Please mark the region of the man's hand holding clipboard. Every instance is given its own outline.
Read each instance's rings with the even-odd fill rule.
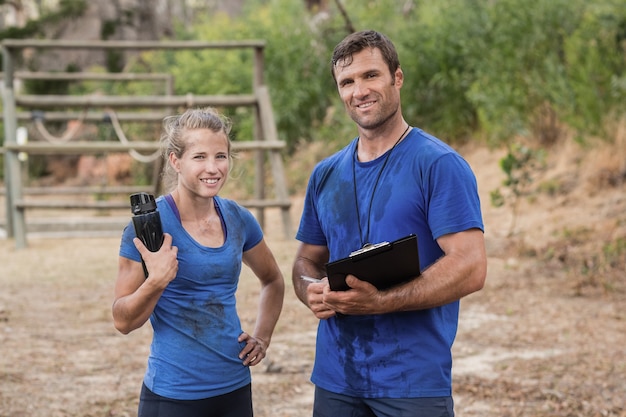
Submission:
[[[354,252],[348,257],[325,264],[330,288],[334,291],[344,291],[350,288],[345,281],[345,277],[350,274],[370,283],[380,290],[388,288],[410,280],[421,274],[418,250],[417,236],[412,234],[392,242],[383,242],[369,246]]]

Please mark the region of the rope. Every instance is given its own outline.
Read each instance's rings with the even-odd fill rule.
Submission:
[[[33,118],[35,126],[39,134],[47,141],[55,144],[66,143],[73,139],[82,126],[87,113],[87,109],[85,109],[78,120],[72,125],[66,129],[62,136],[58,137],[51,134],[46,128],[43,122],[45,118],[44,113],[37,111],[33,112]],[[69,122],[67,126],[70,126]]]
[[[120,142],[127,145],[131,143],[127,138],[124,133],[115,113],[111,111],[104,112],[109,118],[116,134]],[[129,149],[129,154],[136,160],[140,162],[147,163],[153,162],[160,157],[160,150],[156,150],[153,154],[149,155],[144,155],[140,153],[133,149]]]

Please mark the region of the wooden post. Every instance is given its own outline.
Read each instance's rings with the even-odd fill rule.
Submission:
[[[255,191],[254,195],[257,200],[263,200],[265,197],[265,182],[264,175],[265,153],[262,149],[258,149],[255,153]],[[254,54],[253,83],[253,91],[256,93],[263,84],[263,52],[262,48],[254,48]],[[257,102],[254,114],[254,130],[255,140],[264,140],[263,134],[262,121]],[[257,219],[262,229],[265,229],[265,212],[262,206],[257,209]]]
[[[260,112],[260,116],[262,120],[261,124],[264,130],[264,139],[270,141],[277,141],[278,139],[271,102],[267,86],[262,86],[257,89],[258,99]],[[288,203],[289,199],[281,155],[277,150],[269,150],[271,169],[273,174],[275,195],[277,199]],[[289,205],[281,207],[282,220],[284,233],[286,238],[291,238],[291,222],[289,210]]]
[[[17,151],[8,150],[5,154],[5,180],[7,191],[6,195],[7,213],[7,237],[15,237],[16,247],[19,249],[26,247],[26,227],[23,212],[14,209],[14,202],[21,199],[22,179],[19,159]],[[2,48],[4,79],[3,102],[4,129],[5,131],[5,145],[12,145],[17,144],[17,131],[16,110],[14,96],[13,74],[14,70],[11,52],[3,46]]]

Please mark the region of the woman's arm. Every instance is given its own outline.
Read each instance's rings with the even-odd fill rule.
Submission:
[[[172,237],[168,234],[164,234],[164,243],[158,252],[150,252],[139,239],[135,238],[134,243],[143,258],[149,272],[149,278],[145,278],[141,263],[123,257],[119,258],[118,274],[115,287],[114,300],[112,307],[112,314],[115,328],[123,334],[127,334],[140,327],[147,321],[163,291],[176,274],[178,267],[178,262],[176,258],[178,250],[172,243]]]
[[[238,340],[247,342],[246,346],[239,357],[244,360],[244,365],[255,366],[266,356],[266,350],[270,343],[272,335],[281,312],[283,304],[285,284],[282,273],[272,253],[263,239],[255,247],[243,253],[243,261],[258,278],[261,283],[261,288],[258,311],[255,327],[251,336],[244,332]]]

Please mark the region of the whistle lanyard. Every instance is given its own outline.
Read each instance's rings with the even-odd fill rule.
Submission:
[[[358,143],[355,147],[352,163],[353,179],[353,189],[359,235],[361,247],[364,247],[371,242],[368,242],[369,238],[370,226],[371,212],[375,194],[379,181],[393,151],[398,144],[404,137],[411,127],[408,124],[404,131],[388,152],[375,180],[370,199],[367,214],[367,219],[365,235],[363,233],[361,223],[358,199],[356,175],[356,161],[358,158],[357,154],[358,148]]]

